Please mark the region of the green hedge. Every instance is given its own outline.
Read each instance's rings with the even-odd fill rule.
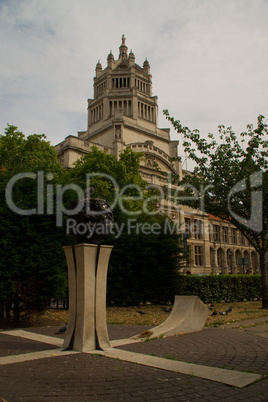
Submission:
[[[178,295],[196,295],[205,303],[211,302],[230,301],[230,302],[261,299],[261,275],[207,275],[201,276],[179,275],[176,293]]]

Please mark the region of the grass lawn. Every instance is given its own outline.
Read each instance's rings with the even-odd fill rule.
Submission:
[[[141,305],[143,306],[129,307],[107,307],[107,324],[140,325],[149,325],[153,326],[161,324],[169,315],[160,309],[164,306],[150,305]],[[209,316],[207,321],[206,326],[211,327],[219,326],[224,324],[237,322],[250,319],[254,319],[264,317],[268,317],[268,310],[261,310],[261,301],[252,301],[248,302],[224,303],[215,303],[215,308],[219,315],[213,316]],[[64,310],[49,309],[42,313],[37,313],[32,315],[30,325],[33,326],[56,326],[64,324],[68,319],[68,311]],[[232,312],[227,316],[223,316],[218,313],[228,310],[231,304],[233,308]],[[142,311],[146,313],[141,315],[141,314],[136,311]]]

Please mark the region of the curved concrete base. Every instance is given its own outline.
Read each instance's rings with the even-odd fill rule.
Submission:
[[[168,318],[160,325],[155,327],[148,331],[149,339],[162,337],[163,336],[171,336],[178,335],[184,333],[197,332],[202,330],[205,324],[210,312],[207,306],[196,296],[175,296],[174,305],[172,310]],[[138,337],[142,338],[142,333]],[[148,340],[148,336],[144,336],[147,338]]]

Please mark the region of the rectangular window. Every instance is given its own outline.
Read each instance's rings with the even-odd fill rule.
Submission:
[[[187,234],[187,238],[190,238],[191,236],[191,223],[189,218],[185,218],[185,233]]]
[[[213,225],[213,240],[217,242],[220,242],[220,226],[218,225]]]
[[[228,231],[228,227],[223,226],[222,229],[222,239],[223,243],[228,243],[229,241]]]
[[[237,244],[237,230],[235,229],[231,229],[232,241],[233,244]]]
[[[124,100],[123,102],[124,108],[123,107],[124,111],[124,115],[128,115],[128,101]]]
[[[202,247],[200,246],[195,246],[195,265],[197,266],[201,266],[202,264]]]
[[[195,219],[194,222],[194,226],[193,228],[195,239],[202,239],[202,232],[203,234],[202,225],[202,221],[200,220]]]
[[[209,231],[209,240],[212,241],[213,241],[213,225],[211,224],[210,223],[208,227]]]
[[[237,244],[239,244],[240,246],[241,242],[241,232],[237,231]]]

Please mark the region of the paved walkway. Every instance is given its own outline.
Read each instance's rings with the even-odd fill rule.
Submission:
[[[106,353],[113,358],[97,354],[62,352],[60,348],[63,336],[54,334],[59,327],[28,328],[13,335],[4,331],[0,333],[0,397],[9,402],[22,401],[91,401],[95,400],[122,401],[223,401],[268,401],[268,364],[268,331],[267,324],[262,323],[267,319],[253,320],[260,325],[241,329],[248,324],[245,322],[223,328],[206,328],[201,332],[136,343],[128,343],[122,340],[150,328],[149,327],[113,325],[107,327],[114,347]],[[260,380],[240,388],[219,382],[218,373],[223,369],[224,373],[235,376],[236,372],[262,375]],[[143,362],[166,362],[171,369],[156,368]],[[177,372],[177,367],[185,367],[193,367],[192,372]],[[126,355],[141,358],[138,364],[127,360]],[[201,377],[208,371],[215,375],[213,381]]]

